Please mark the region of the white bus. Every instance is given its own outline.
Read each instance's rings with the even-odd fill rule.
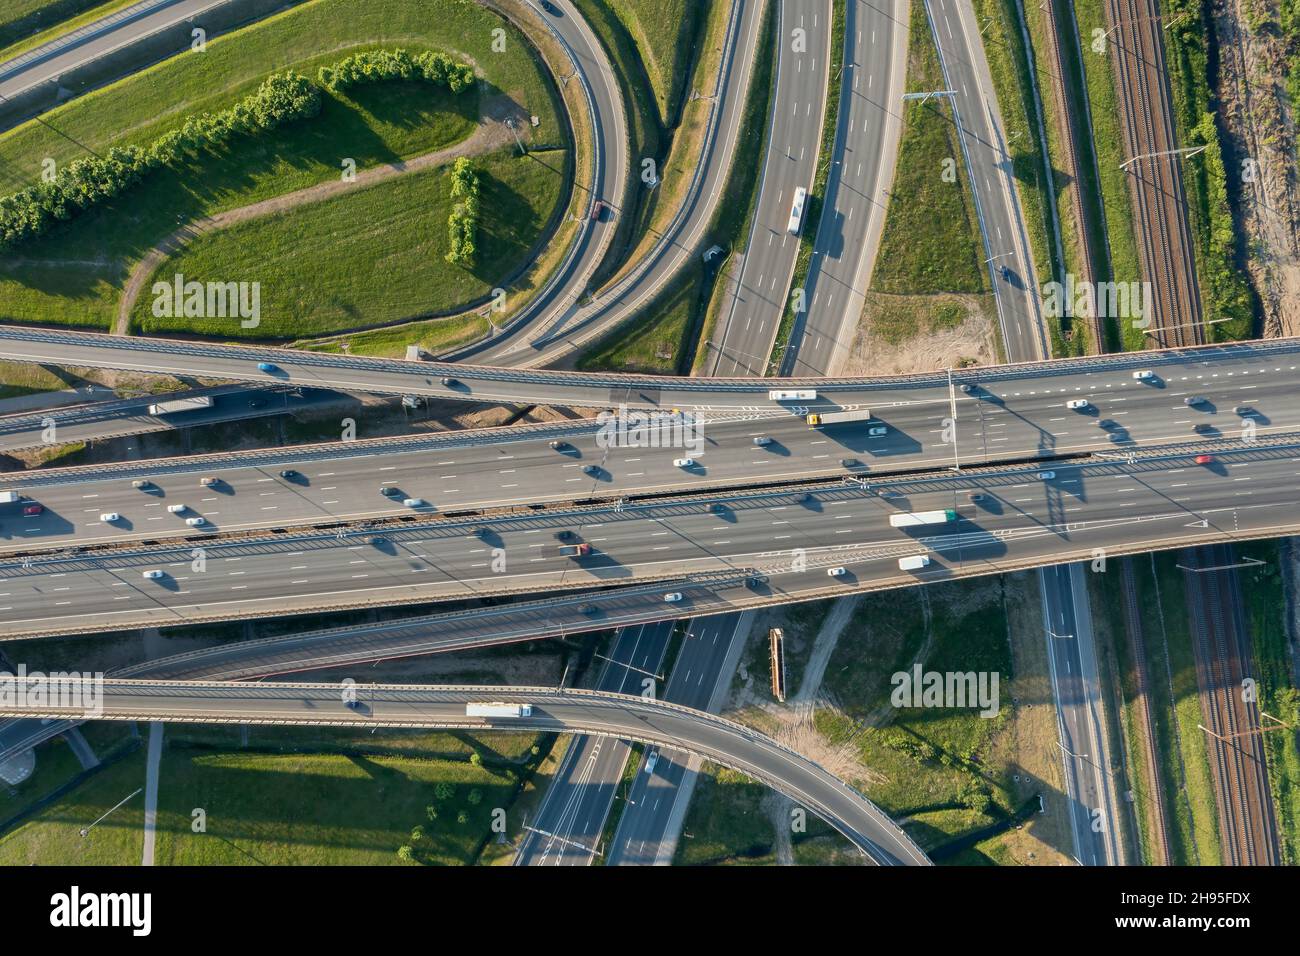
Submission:
[[[801,186],[795,190],[788,227],[788,232],[792,235],[798,235],[801,229],[807,193],[807,189]]]
[[[801,389],[769,390],[769,400],[774,401],[811,401],[817,398],[817,390]]]

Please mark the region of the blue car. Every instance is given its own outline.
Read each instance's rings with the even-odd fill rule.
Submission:
[[[277,366],[273,364],[265,362],[260,362],[257,366],[258,370],[267,373],[273,373],[279,371]]]

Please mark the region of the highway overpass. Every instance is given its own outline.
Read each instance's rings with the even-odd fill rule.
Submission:
[[[732,492],[619,505],[603,504],[487,517],[427,519],[388,525],[192,540],[175,545],[133,546],[0,560],[0,608],[12,636],[58,634],[341,609],[659,582],[665,594],[684,593],[671,610],[694,615],[691,582],[733,585],[732,608],[800,600],[1069,562],[1190,544],[1279,536],[1300,530],[1300,513],[1294,507],[1300,436],[1292,435],[1246,444],[1221,441],[1143,451],[1126,458],[1057,461],[1048,472],[1024,466]],[[960,520],[919,529],[893,528],[887,519],[898,512],[954,509]],[[899,570],[899,558],[928,554],[931,566],[915,572]],[[591,546],[587,557],[564,556],[560,547],[577,542]]]
[[[283,349],[6,326],[0,326],[0,359],[58,365],[120,369],[383,394],[419,394],[482,402],[532,403],[581,408],[605,408],[622,404],[639,408],[687,408],[705,411],[770,409],[769,389],[816,388],[827,404],[934,402],[948,400],[952,386],[966,385],[1021,392],[1067,387],[1056,380],[1094,373],[1123,379],[1125,373],[1150,367],[1168,382],[1213,382],[1233,374],[1256,374],[1292,380],[1300,364],[1300,337],[984,367],[880,377],[805,377],[790,379],[717,379],[459,365],[445,362],[420,362]],[[258,370],[258,363],[274,363],[272,372]],[[1083,389],[1083,378],[1068,385]]]
[[[136,681],[107,678],[101,688],[103,709],[94,719],[177,722],[413,728],[510,729],[584,733],[676,747],[744,773],[775,788],[832,825],[878,865],[926,865],[927,857],[898,826],[861,794],[813,762],[748,727],[697,710],[631,695],[568,689],[483,686],[358,685],[355,689],[357,707],[347,706],[343,684],[321,684]],[[516,718],[466,717],[467,702],[531,703],[532,716]],[[0,710],[1,715],[40,719],[81,717],[65,708],[19,701]]]

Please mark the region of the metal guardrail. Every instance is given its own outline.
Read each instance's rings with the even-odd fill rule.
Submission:
[[[724,717],[668,701],[593,689],[519,686],[357,684],[360,695],[386,695],[392,700],[457,706],[475,697],[543,704],[603,703],[612,709],[644,714],[671,713],[699,725],[713,728],[756,747],[774,751],[840,790],[860,805],[864,814],[891,836],[916,864],[929,862],[924,853],[899,826],[858,791],[808,757],[755,729]],[[116,720],[149,719],[177,722],[254,723],[269,725],[364,725],[380,727],[443,726],[482,728],[494,725],[479,718],[426,716],[416,720],[309,713],[287,717],[183,710],[165,711],[142,709],[106,712],[96,719]],[[694,743],[662,733],[610,725],[597,720],[576,722],[542,716],[511,719],[510,726],[570,729],[673,747],[714,761],[754,777],[788,794],[789,783],[719,747]],[[223,681],[179,681],[113,678],[105,681],[104,690],[119,688],[146,696],[151,689],[169,696],[201,697],[206,692],[232,691],[243,697],[280,698],[305,691],[338,696],[342,685],[335,683],[281,683],[262,685]],[[874,845],[839,819],[828,806],[806,792],[795,796],[869,855]],[[63,716],[58,708],[28,709],[5,710],[7,716],[35,718]]]
[[[282,365],[382,372],[430,378],[442,375],[487,382],[532,384],[565,387],[691,392],[752,393],[765,397],[768,389],[779,387],[869,391],[903,387],[946,387],[949,381],[947,372],[912,373],[878,377],[806,377],[782,379],[668,377],[627,373],[597,373],[462,365],[446,362],[414,362],[397,359],[350,356],[262,346],[237,345],[6,326],[0,326],[0,342],[19,341],[61,346],[224,359],[249,363],[248,380],[264,382],[266,373],[254,371],[257,362],[272,362]],[[962,369],[953,373],[953,382],[977,384],[1041,376],[1061,377],[1080,373],[1162,367],[1190,360],[1208,363],[1225,359],[1300,353],[1300,337],[1239,343],[1211,344],[1132,353],[1032,361]],[[148,364],[138,360],[120,367],[149,371]],[[236,377],[236,372],[221,372],[223,376]],[[301,383],[328,387],[329,383]]]
[[[16,57],[0,62],[0,81],[33,64],[49,58],[65,50],[102,35],[128,22],[180,1],[176,0],[144,0],[136,4],[49,41]]]

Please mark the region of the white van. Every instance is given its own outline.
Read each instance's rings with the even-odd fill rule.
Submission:
[[[914,555],[898,559],[898,565],[901,570],[919,570],[927,567],[930,563],[930,559],[928,555]]]

